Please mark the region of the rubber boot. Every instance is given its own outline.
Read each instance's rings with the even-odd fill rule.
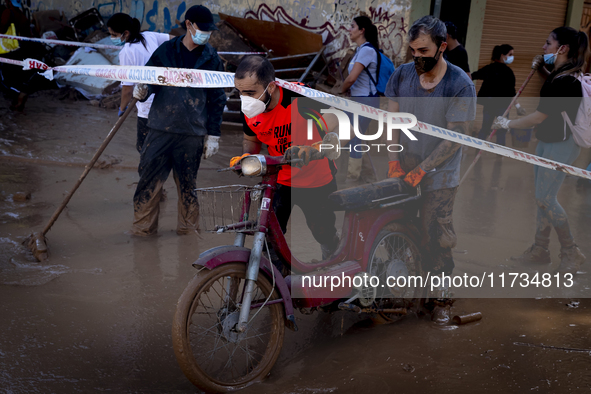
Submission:
[[[439,325],[446,325],[450,323],[451,319],[450,315],[451,313],[451,307],[455,300],[451,298],[451,293],[448,285],[449,284],[445,283],[435,288],[430,292],[430,297],[434,306],[432,310],[432,316],[431,318],[434,324]]]
[[[436,304],[432,312],[432,322],[437,325],[446,325],[450,323],[451,319],[450,315],[451,313],[451,305],[444,303],[436,303]]]
[[[551,259],[550,254],[548,250],[538,245],[534,244],[525,251],[522,255],[509,257],[511,261],[515,261],[519,263],[528,263],[551,264]]]
[[[347,180],[357,181],[360,177],[362,166],[362,158],[351,158],[350,156],[348,164],[348,169]]]
[[[556,272],[561,273],[567,273],[576,274],[580,267],[585,261],[586,257],[581,251],[576,244],[569,248],[561,248],[561,252],[559,255],[561,262],[559,267]]]

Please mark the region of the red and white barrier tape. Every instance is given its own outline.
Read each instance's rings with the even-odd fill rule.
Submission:
[[[100,65],[69,65],[50,67],[36,59],[27,59],[19,62],[8,59],[0,58],[0,62],[20,65],[26,70],[37,69],[43,71],[42,75],[49,79],[53,79],[53,72],[59,72],[96,77],[133,83],[153,84],[167,86],[203,88],[213,88],[234,87],[234,73],[193,69],[166,68],[162,67],[132,66]]]
[[[43,63],[33,59],[27,59],[23,62],[0,58],[0,62],[21,65],[26,69],[33,69],[46,70],[43,74],[47,77],[53,71],[92,76],[127,82],[183,87],[206,88],[217,88],[234,87],[234,73],[189,69],[165,68],[138,66],[62,66],[51,68]],[[543,167],[588,179],[591,179],[591,173],[580,168],[574,167],[523,152],[439,127],[433,126],[419,121],[416,126],[407,128],[413,131],[447,140],[467,146]],[[338,109],[356,114],[383,122],[385,118],[386,111],[300,85],[277,79],[277,85],[307,97],[321,102]]]
[[[407,129],[450,141],[517,160],[588,179],[591,179],[591,172],[561,163],[490,142],[459,133],[440,127],[438,127],[425,123],[419,121],[416,126]],[[386,111],[322,92],[300,85],[293,84],[282,80],[277,80],[278,85],[282,87],[339,109],[350,112],[382,122]]]
[[[41,42],[39,43],[58,45],[72,46],[83,47],[89,47],[99,49],[114,49],[119,50],[123,47],[113,45],[109,45],[89,43],[70,41],[55,40],[49,39],[33,38],[0,34],[0,38],[7,39],[13,39],[22,41]]]
[[[264,55],[267,53],[265,52],[217,52],[219,56],[220,55],[239,55],[237,56],[246,55]]]
[[[123,48],[122,46],[109,45],[68,41],[57,40],[37,38],[33,38],[0,34],[0,38],[9,39],[13,39],[22,41],[41,42],[39,43],[58,45],[72,46],[83,47],[88,47],[98,49],[110,49],[119,50]],[[266,54],[266,52],[218,52],[219,55],[262,55]]]

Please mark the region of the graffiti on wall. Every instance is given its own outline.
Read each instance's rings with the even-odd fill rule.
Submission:
[[[378,29],[381,49],[398,64],[403,61],[407,26],[405,21],[409,13],[411,0],[366,0],[365,2],[357,0],[295,0],[289,3],[282,0],[268,0],[263,3],[252,0],[205,0],[201,4],[205,5],[214,13],[222,12],[233,16],[285,23],[302,28],[322,36],[327,56],[332,59],[341,59],[353,45],[349,37],[348,30],[354,17],[364,14],[370,17]],[[38,1],[32,0],[30,10],[56,9],[64,11],[67,17],[71,18],[92,7],[96,7],[105,19],[118,12],[125,12],[138,19],[145,30],[167,32],[178,26],[177,20],[181,22],[188,6],[186,1],[172,0],[42,0]]]
[[[153,31],[159,30],[160,31],[167,32],[174,28],[179,27],[176,22],[177,20],[182,21],[182,18],[187,8],[186,2],[184,1],[177,6],[175,11],[173,6],[172,11],[167,5],[160,8],[158,0],[154,0],[151,9],[146,12],[145,21],[148,25],[148,30]],[[174,14],[174,20],[172,17]]]
[[[312,17],[317,7],[310,0],[294,1],[294,7],[290,12],[282,6],[277,6],[273,9],[267,4],[260,4],[256,10],[249,10],[243,17],[248,18],[284,23],[299,27],[322,36],[323,43],[326,47],[326,55],[330,58],[342,58],[344,54],[353,44],[350,40],[348,30],[354,17],[364,14],[370,17],[377,27],[380,40],[380,45],[385,54],[392,58],[402,62],[402,52],[406,28],[403,15],[394,13],[382,6],[376,8],[369,7],[369,12],[365,12],[358,8],[357,2],[345,0],[334,0],[334,11],[322,10],[321,24],[315,24]]]

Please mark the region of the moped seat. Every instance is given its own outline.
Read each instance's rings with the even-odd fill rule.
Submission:
[[[352,210],[359,210],[370,209],[380,205],[380,204],[389,202],[406,197],[411,193],[401,178],[389,178],[381,181],[365,185],[341,190],[332,193],[329,197],[333,211]]]

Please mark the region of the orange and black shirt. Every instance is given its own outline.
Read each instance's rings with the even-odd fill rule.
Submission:
[[[282,156],[289,147],[299,145],[310,145],[315,142],[320,141],[326,132],[325,124],[321,118],[321,128],[316,122],[312,122],[313,126],[313,140],[307,140],[307,121],[310,117],[308,113],[318,114],[320,109],[329,107],[314,100],[307,99],[303,96],[289,90],[278,87],[280,94],[280,100],[278,105],[269,112],[265,112],[253,118],[247,118],[243,114],[243,130],[246,135],[255,136],[268,147],[269,156]],[[278,175],[278,183],[287,186],[302,188],[313,188],[323,186],[332,181],[336,168],[333,162],[326,159],[312,161],[301,169],[289,166],[283,166]]]

